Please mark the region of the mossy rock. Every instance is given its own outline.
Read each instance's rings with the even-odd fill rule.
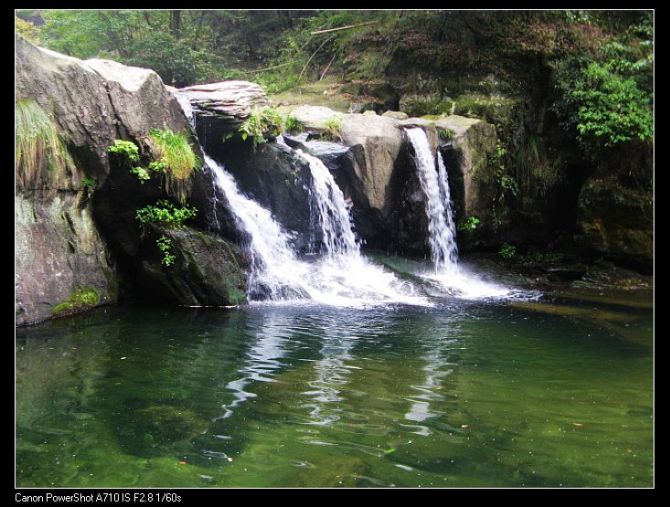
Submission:
[[[94,307],[100,303],[100,296],[96,289],[89,287],[83,287],[72,292],[68,298],[68,299],[54,306],[52,310],[52,316],[59,317],[79,313]]]

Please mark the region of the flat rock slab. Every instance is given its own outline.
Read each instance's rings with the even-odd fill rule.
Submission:
[[[269,99],[261,86],[247,81],[233,80],[181,88],[176,91],[186,96],[190,101],[196,115],[214,116],[229,120],[229,122],[241,124],[251,113],[255,109],[259,109],[270,105]]]

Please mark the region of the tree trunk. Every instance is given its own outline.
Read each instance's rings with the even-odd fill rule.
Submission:
[[[181,10],[170,10],[170,29],[172,34],[175,39],[179,39],[181,35]]]

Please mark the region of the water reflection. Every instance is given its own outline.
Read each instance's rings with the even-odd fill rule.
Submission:
[[[313,363],[315,378],[308,383],[310,389],[301,393],[311,400],[301,406],[309,410],[309,424],[320,426],[330,425],[338,421],[343,410],[337,403],[345,399],[340,395],[345,389],[351,369],[357,367],[346,364],[353,359],[350,352],[356,341],[356,337],[349,334],[350,330],[346,327],[339,327],[332,325],[324,325],[319,331],[322,343],[319,353],[322,358]]]
[[[219,419],[225,419],[233,415],[235,409],[248,400],[257,397],[256,393],[244,389],[256,382],[274,382],[273,374],[285,364],[281,360],[287,353],[287,343],[290,336],[289,332],[292,328],[290,317],[276,312],[269,312],[261,319],[254,319],[247,325],[247,334],[254,337],[239,372],[242,376],[228,383],[225,387],[232,392],[234,397],[233,401],[222,406],[224,412]]]

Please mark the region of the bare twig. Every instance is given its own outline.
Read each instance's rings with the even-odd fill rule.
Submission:
[[[379,22],[376,20],[372,20],[374,21],[370,21],[362,23],[335,28],[310,32],[310,35],[312,35],[336,31],[345,30],[357,27],[371,24]]]

